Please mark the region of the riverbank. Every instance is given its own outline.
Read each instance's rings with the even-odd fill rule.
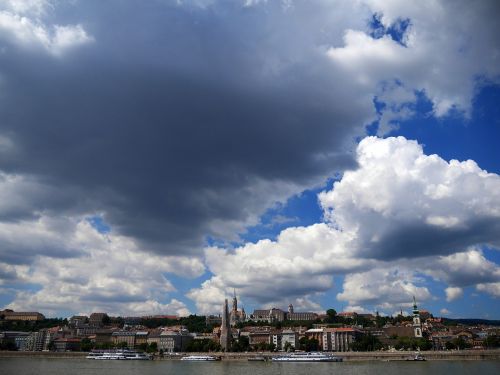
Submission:
[[[500,350],[474,350],[452,351],[432,351],[420,352],[427,360],[500,360]],[[345,352],[333,353],[334,356],[342,357],[344,361],[406,361],[414,356],[414,352],[401,352]],[[20,358],[24,357],[39,358],[51,358],[80,359],[85,358],[87,352],[28,352],[0,351],[0,358],[11,358],[15,357]],[[219,356],[224,360],[229,361],[246,361],[250,358],[257,357],[270,357],[284,355],[280,353],[264,352],[260,353],[250,352],[252,353],[210,353],[210,355]],[[195,354],[204,355],[208,353],[175,353],[175,355],[165,355],[162,357],[155,357],[155,360],[179,360],[182,356]]]

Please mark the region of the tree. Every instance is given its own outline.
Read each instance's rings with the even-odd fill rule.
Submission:
[[[500,347],[500,336],[489,336],[484,340],[483,345],[484,347],[489,348],[496,348]]]
[[[157,352],[158,348],[157,342],[151,342],[148,347],[147,350],[148,353],[153,353]]]
[[[333,323],[337,322],[337,313],[335,309],[331,308],[326,311],[327,316],[326,321],[328,323]]]
[[[301,350],[308,351],[317,351],[319,348],[319,341],[316,339],[310,339],[306,337],[302,337],[299,341],[299,347]]]
[[[232,351],[237,352],[243,352],[248,351],[250,350],[249,339],[247,336],[240,336],[238,340],[238,341],[233,342],[232,349]]]
[[[377,337],[370,334],[366,334],[368,335],[364,335],[361,339],[350,344],[350,348],[354,351],[371,351],[380,350],[383,346],[380,341]]]
[[[86,352],[91,351],[94,347],[94,346],[90,339],[86,338],[81,339],[80,350]]]

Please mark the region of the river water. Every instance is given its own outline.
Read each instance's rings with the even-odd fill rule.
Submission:
[[[118,375],[130,375],[134,374],[149,375],[271,375],[329,375],[344,374],[369,375],[434,374],[459,375],[466,374],[482,375],[487,374],[500,374],[500,361],[459,361],[389,362],[374,361],[360,362],[326,363],[267,363],[238,361],[204,362],[158,361],[98,361],[82,359],[21,358],[0,358],[0,375],[91,375],[95,374]]]

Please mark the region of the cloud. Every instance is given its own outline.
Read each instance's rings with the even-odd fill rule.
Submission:
[[[450,315],[451,313],[448,309],[444,308],[443,307],[440,311],[440,314],[445,315]]]
[[[44,246],[34,246],[34,249],[19,249],[10,250],[2,247],[2,263],[0,263],[0,275],[5,285],[21,286],[15,296],[14,301],[6,306],[15,309],[29,309],[40,310],[50,315],[55,315],[62,311],[82,312],[105,311],[114,314],[128,315],[141,312],[187,313],[188,309],[183,303],[175,299],[164,303],[168,295],[176,289],[166,277],[166,273],[172,273],[185,277],[199,277],[204,271],[204,265],[196,258],[160,256],[142,251],[133,240],[113,233],[101,234],[85,219],[78,221],[65,218],[51,218],[43,217],[32,223],[23,222],[17,223],[18,230],[23,233],[23,237],[26,243],[35,244],[39,241]],[[10,265],[4,262],[11,260],[8,253],[22,250],[24,254],[24,264]],[[5,236],[10,235],[15,237],[15,233],[0,231],[0,241],[5,242]],[[36,289],[21,287],[36,284]],[[51,249],[48,251],[39,251],[43,248]]]
[[[421,91],[433,102],[435,116],[444,116],[454,109],[470,115],[475,88],[482,83],[481,79],[498,83],[499,72],[499,43],[492,37],[500,32],[498,23],[492,21],[498,16],[500,9],[494,1],[486,1],[474,6],[475,11],[471,12],[470,3],[466,1],[422,1],[409,6],[400,2],[391,2],[375,0],[363,1],[373,11],[379,24],[377,32],[372,33],[359,29],[349,29],[344,32],[344,46],[334,46],[328,49],[328,54],[334,63],[340,66],[360,84],[370,88],[374,93],[379,82],[396,80],[412,90]],[[484,59],[477,60],[476,56],[484,56]],[[407,27],[401,27],[403,21]]]
[[[500,176],[481,170],[473,160],[461,162],[454,160],[447,162],[436,155],[425,155],[419,144],[401,137],[382,139],[367,137],[359,143],[357,151],[359,168],[345,173],[341,181],[336,182],[332,190],[318,195],[328,221],[345,232],[350,232],[358,241],[356,253],[361,256],[385,260],[455,253],[475,244],[488,244],[498,247],[500,240],[498,236],[500,211]]]
[[[492,296],[497,298],[500,297],[500,282],[496,282],[494,283],[481,283],[476,286],[476,289],[479,291],[484,292],[491,295]]]
[[[446,295],[446,301],[449,302],[450,302],[457,299],[462,297],[463,295],[463,289],[459,287],[449,287],[445,289]]]
[[[169,262],[191,256],[198,271],[202,255],[224,286],[235,285],[263,303],[271,303],[278,293],[313,296],[332,287],[332,274],[360,272],[376,261],[435,254],[446,256],[479,243],[498,244],[495,207],[498,176],[483,173],[473,162],[457,163],[420,155],[419,147],[392,140],[412,170],[427,182],[437,184],[432,191],[423,191],[417,181],[386,164],[393,161],[381,155],[381,178],[390,178],[392,172],[402,185],[391,186],[386,179],[376,195],[358,187],[352,191],[378,202],[350,203],[344,188],[351,178],[365,178],[376,188],[366,165],[357,172],[353,144],[365,134],[365,125],[380,120],[379,135],[391,131],[399,120],[411,117],[417,92],[427,96],[434,104],[434,114],[441,117],[455,108],[468,114],[475,90],[484,82],[498,82],[498,9],[495,2],[481,2],[471,14],[468,2],[424,2],[409,6],[383,2],[318,1],[310,2],[231,1],[125,2],[66,2],[9,0],[0,2],[0,226],[4,265],[43,267],[37,259],[80,260],[87,251],[78,240],[66,244],[54,237],[58,230],[77,233],[73,228],[85,218],[98,214],[112,229],[112,234],[134,242],[133,252],[164,255]],[[220,242],[239,241],[246,228],[258,224],[264,211],[306,189],[321,186],[328,177],[346,169],[337,217],[328,213],[329,221],[307,228],[292,228],[275,242],[263,241],[254,246],[244,245],[229,254],[225,249],[202,250],[208,236]],[[259,297],[268,286],[269,270],[245,254],[252,249],[276,268],[277,278],[268,297]],[[431,209],[402,202],[405,183],[416,190],[412,194],[437,207]],[[425,166],[411,164],[415,154],[448,179],[425,175]],[[253,271],[256,277],[232,276],[226,264],[241,272]],[[366,229],[373,220],[381,224],[381,238]],[[377,13],[382,27],[376,34],[369,23]],[[327,198],[334,193],[324,193],[322,204],[331,211]],[[373,102],[378,101],[386,106],[378,114]],[[311,276],[302,284],[290,276]],[[388,31],[399,27],[400,41]],[[374,150],[375,140],[366,140],[364,145]],[[343,208],[342,203],[353,207],[352,217]],[[425,221],[407,211],[416,209]],[[408,29],[400,26],[403,19],[409,19]],[[20,252],[9,252],[17,243]],[[256,281],[255,291],[247,286]],[[224,265],[216,265],[218,256]],[[291,240],[302,244],[301,250]]]
[[[430,299],[431,295],[427,287],[423,286],[417,286],[423,281],[414,272],[398,267],[392,267],[388,269],[380,267],[366,272],[349,274],[345,278],[343,285],[343,291],[337,295],[337,299],[341,301],[346,301],[351,305],[374,305],[387,311],[398,307],[411,305],[413,296],[419,301],[424,301]]]
[[[447,288],[453,290],[458,290],[462,287],[474,285],[481,283],[495,282],[500,280],[500,267],[494,263],[486,259],[482,251],[475,249],[470,250],[453,254],[445,257],[439,257],[434,263],[427,266],[425,272],[433,277],[437,279],[442,280],[456,288]]]
[[[48,1],[2,1],[0,4],[0,27],[1,35],[0,40],[7,41],[28,48],[42,47],[52,55],[59,56],[69,49],[92,42],[94,39],[86,32],[81,24],[71,25],[47,25],[40,19],[47,13],[49,6]]]
[[[310,297],[332,288],[334,275],[345,275],[342,292],[337,294],[337,300],[348,302],[352,306],[370,305],[387,311],[410,304],[414,295],[420,302],[433,298],[426,284],[426,276],[449,283],[448,298],[457,298],[457,288],[498,280],[500,276],[499,266],[486,259],[481,251],[474,247],[485,244],[498,248],[499,238],[500,176],[482,170],[472,161],[459,162],[454,160],[447,162],[436,155],[425,155],[420,144],[401,137],[382,139],[368,136],[358,144],[357,153],[358,168],[344,173],[343,177],[333,185],[332,190],[320,193],[319,201],[325,211],[325,222],[305,227],[292,227],[282,231],[275,241],[263,240],[231,249],[213,247],[205,249],[205,261],[208,268],[215,276],[188,295],[196,302],[199,309],[208,310],[210,306],[205,298],[220,298],[234,287],[245,297],[263,304],[281,300],[282,296],[296,297],[302,294]]]

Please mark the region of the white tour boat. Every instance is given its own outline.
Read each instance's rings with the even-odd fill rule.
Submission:
[[[306,352],[304,353],[293,353],[286,355],[275,357],[272,358],[272,361],[279,362],[342,362],[342,358],[327,354],[316,352]]]
[[[183,361],[217,361],[221,359],[218,357],[206,355],[191,355],[189,356],[185,356],[180,359]]]
[[[127,350],[94,350],[89,353],[86,357],[87,359],[102,360],[150,360],[152,357],[145,353],[133,350]]]

